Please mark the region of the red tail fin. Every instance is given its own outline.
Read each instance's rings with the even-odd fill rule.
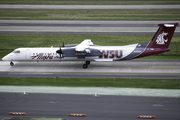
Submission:
[[[168,48],[170,43],[175,30],[176,26],[178,26],[178,23],[162,23],[157,25],[160,26],[156,33],[152,39],[147,47],[148,48]]]
[[[139,55],[134,58],[136,58],[143,57],[151,55],[153,55],[161,53],[170,51],[169,47],[168,49],[170,43],[175,30],[176,26],[178,26],[178,23],[161,23],[163,24],[158,24],[158,26],[160,26],[156,33],[152,39],[149,43],[146,44],[148,44],[147,47],[145,47],[143,52]]]

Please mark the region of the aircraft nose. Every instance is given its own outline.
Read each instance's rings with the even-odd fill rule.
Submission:
[[[8,61],[9,60],[9,56],[7,55],[1,59],[4,61]]]

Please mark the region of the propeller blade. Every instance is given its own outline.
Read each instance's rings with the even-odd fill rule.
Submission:
[[[57,52],[60,56],[60,60],[62,55],[62,51],[60,44],[59,46],[59,50],[56,51],[56,54]],[[63,46],[62,47],[66,47],[64,45],[64,40],[63,42]]]
[[[65,47],[64,44],[64,40],[63,42],[63,46],[61,47]]]
[[[55,52],[58,53],[60,56],[60,60],[61,58],[62,51],[60,46],[60,49]]]

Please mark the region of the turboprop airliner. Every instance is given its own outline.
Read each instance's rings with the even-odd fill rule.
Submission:
[[[84,40],[84,41],[79,44],[75,44],[69,45],[64,46],[64,44],[58,48],[52,48],[54,47],[46,48],[20,48],[16,49],[1,59],[4,61],[10,61],[10,65],[12,66],[14,65],[13,61],[31,61],[29,62],[36,61],[83,61],[83,67],[84,69],[88,68],[88,65],[90,65],[90,61],[114,61],[129,60],[147,56],[167,52],[171,50],[168,48],[175,30],[176,26],[178,26],[178,23],[160,23],[162,24],[158,24],[159,28],[155,34],[151,41],[147,42],[134,44],[123,46],[102,46],[94,45],[92,41],[89,39]]]

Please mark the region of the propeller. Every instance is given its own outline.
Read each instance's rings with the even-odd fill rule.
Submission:
[[[63,46],[59,46],[59,50],[56,51],[56,54],[57,52],[60,56],[60,60],[61,58],[62,54],[62,50],[61,47],[66,47],[64,45],[64,41],[63,43]]]
[[[63,42],[63,46],[61,47],[65,47],[64,44],[64,40]]]

